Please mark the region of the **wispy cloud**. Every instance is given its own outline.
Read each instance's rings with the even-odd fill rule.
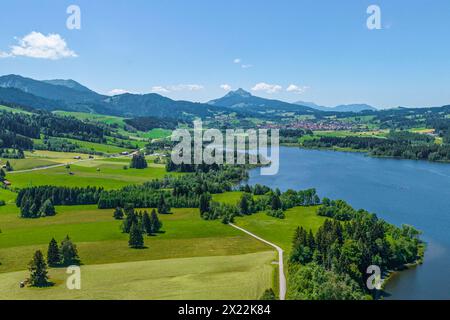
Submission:
[[[184,91],[190,91],[190,92],[203,90],[204,86],[197,84],[177,84],[179,85],[159,86],[153,86],[151,90],[151,92],[158,93],[166,93]]]
[[[255,91],[262,91],[267,93],[270,94],[276,93],[282,90],[283,89],[282,86],[275,84],[268,84],[264,82],[262,82],[257,84],[250,90]]]
[[[228,84],[222,84],[221,86],[220,84],[220,88],[221,88],[226,91],[231,91],[232,89],[232,87]]]
[[[122,89],[114,89],[110,91],[109,90],[108,95],[112,96],[124,94],[128,93],[133,94],[134,94],[136,93],[128,90]]]
[[[33,31],[22,38],[16,38],[17,42],[17,45],[12,45],[9,52],[4,52],[0,51],[0,58],[19,57],[27,57],[32,58],[56,60],[64,58],[72,58],[77,57],[76,53],[68,48],[66,41],[58,34],[49,34],[46,36],[42,33]]]
[[[299,94],[303,94],[305,91],[309,89],[309,87],[307,86],[301,86],[293,84],[290,84],[286,90],[288,92]]]
[[[170,91],[162,86],[154,86],[151,88],[151,92],[156,93],[161,93],[159,94],[165,93],[169,93]]]
[[[253,67],[253,65],[251,64],[244,64],[241,58],[237,58],[232,61],[234,62],[232,63],[237,64],[241,66],[241,68],[246,69]]]

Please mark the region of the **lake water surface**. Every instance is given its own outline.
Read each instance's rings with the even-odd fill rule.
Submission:
[[[428,245],[424,264],[394,276],[387,286],[386,291],[390,296],[386,299],[450,299],[450,164],[443,164],[418,161],[371,158],[363,154],[299,149],[299,148],[282,147],[280,151],[280,170],[276,176],[260,176],[259,169],[251,170],[249,184],[259,183],[283,190],[316,188],[320,196],[345,200],[357,209],[362,208],[374,213],[389,222],[397,225],[410,224],[423,232],[423,238]]]

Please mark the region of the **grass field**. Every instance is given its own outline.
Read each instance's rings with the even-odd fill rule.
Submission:
[[[18,218],[18,210],[13,203],[0,208],[0,225],[2,229],[0,236],[0,289],[2,296],[7,299],[94,299],[194,299],[211,298],[211,294],[218,299],[254,299],[259,297],[264,290],[272,286],[272,264],[275,254],[268,246],[218,221],[206,221],[200,218],[198,209],[173,209],[173,214],[160,216],[163,223],[163,232],[155,236],[145,238],[146,249],[136,250],[128,248],[128,236],[120,231],[120,222],[112,218],[112,210],[100,210],[93,206],[57,206],[57,216],[31,220]],[[67,291],[63,286],[64,270],[51,270],[51,276],[57,286],[47,289],[25,289],[17,290],[18,281],[25,279],[27,265],[34,252],[39,249],[45,252],[49,241],[53,236],[59,243],[65,236],[69,235],[77,245],[83,265],[83,290],[76,292]],[[7,194],[8,190],[1,190],[0,196],[13,200],[12,194]],[[115,279],[121,279],[117,284],[113,283]]]
[[[227,203],[225,204],[235,205],[239,203],[242,196],[243,192],[235,191],[237,192],[229,192],[221,194],[216,194],[212,195],[212,200],[218,202]]]
[[[32,114],[29,112],[24,110],[11,108],[3,105],[0,105],[0,111],[5,111],[15,113]]]
[[[94,186],[103,187],[106,189],[115,189],[132,184],[141,184],[153,179],[162,178],[167,174],[164,165],[149,164],[148,168],[142,170],[134,169],[129,169],[125,170],[123,166],[128,166],[130,162],[129,158],[123,158],[123,162],[119,160],[114,162],[103,159],[82,162],[70,165],[70,169],[66,169],[65,166],[30,172],[16,173],[8,174],[8,180],[12,182],[13,187],[21,188],[25,187],[43,185],[70,186],[76,186],[80,187],[87,186]]]
[[[125,118],[114,116],[105,115],[90,113],[79,112],[59,111],[55,111],[52,113],[62,116],[71,116],[81,120],[88,120],[93,121],[100,122],[112,125],[115,124],[121,126],[119,127],[123,127],[125,124],[124,122]]]
[[[17,284],[27,276],[26,272],[20,272],[0,274],[0,294],[3,299],[124,299],[219,299],[258,299],[271,282],[272,270],[270,263],[274,257],[274,252],[261,252],[252,254],[225,256],[184,258],[165,260],[159,260],[83,266],[81,270],[81,290],[68,290],[65,285],[67,275],[60,269],[51,271],[50,275],[55,283],[54,287],[42,289],[28,288],[20,289]]]
[[[37,249],[46,250],[47,245],[52,237],[60,241],[68,234],[77,243],[83,263],[88,264],[98,264],[200,256],[235,255],[270,250],[267,246],[217,221],[206,221],[201,219],[197,209],[173,209],[174,214],[161,216],[164,232],[154,237],[146,237],[147,250],[132,250],[128,248],[128,236],[120,231],[120,221],[113,220],[112,215],[113,210],[100,210],[93,206],[57,207],[57,215],[53,217],[32,220],[18,219],[18,209],[13,205],[8,205],[0,208],[0,225],[2,229],[0,236],[0,272],[7,272],[25,269],[32,254]]]
[[[286,219],[279,219],[268,216],[264,213],[260,213],[249,216],[236,218],[236,225],[241,227],[281,247],[285,252],[289,253],[291,249],[293,236],[296,228],[300,226],[304,227],[307,230],[311,229],[315,232],[322,225],[326,218],[316,215],[317,207],[296,207],[285,211]]]

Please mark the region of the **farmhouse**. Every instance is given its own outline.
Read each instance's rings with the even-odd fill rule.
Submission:
[[[7,180],[4,180],[3,183],[3,185],[7,187],[11,186],[11,182]]]

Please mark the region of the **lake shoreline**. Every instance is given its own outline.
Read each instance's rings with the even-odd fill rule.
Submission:
[[[280,146],[292,148],[293,147],[302,149],[307,150],[330,151],[339,152],[346,152],[351,153],[364,154],[370,158],[379,159],[405,160],[425,162],[433,163],[450,164],[450,161],[440,160],[442,161],[433,161],[426,159],[411,159],[399,157],[389,156],[376,155],[371,155],[368,150],[364,149],[354,149],[350,148],[330,147],[331,148],[323,147],[305,147],[301,144],[289,143],[281,143]]]

